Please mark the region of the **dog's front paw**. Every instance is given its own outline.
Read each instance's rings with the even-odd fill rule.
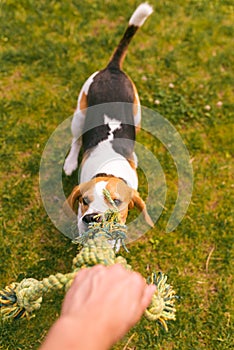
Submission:
[[[69,158],[69,156],[68,156],[65,161],[63,168],[66,175],[69,176],[77,169],[78,165],[78,160],[76,159]]]

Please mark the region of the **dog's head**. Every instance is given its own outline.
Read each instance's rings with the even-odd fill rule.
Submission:
[[[104,196],[103,190],[105,189],[109,192],[112,199],[119,211],[122,223],[125,223],[128,214],[128,210],[134,207],[134,205],[142,212],[145,220],[152,228],[154,225],[147,211],[145,203],[140,196],[138,192],[127,185],[123,179],[110,176],[96,178],[84,183],[82,183],[74,188],[67,200],[68,205],[74,210],[76,210],[76,204],[78,201],[78,227],[80,235],[87,230],[89,224],[102,219],[101,214],[112,207],[111,202]]]

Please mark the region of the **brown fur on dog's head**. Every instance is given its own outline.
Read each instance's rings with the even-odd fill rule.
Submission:
[[[78,202],[80,212],[83,218],[87,213],[103,213],[106,206],[106,209],[111,208],[111,205],[105,197],[105,195],[101,196],[97,189],[97,185],[102,183],[104,188],[109,192],[111,197],[115,204],[118,208],[120,213],[122,222],[125,223],[128,215],[128,211],[135,206],[142,212],[145,219],[148,224],[152,227],[154,226],[153,222],[150,217],[147,211],[145,203],[142,199],[137,191],[131,188],[126,184],[124,180],[114,177],[105,176],[101,177],[95,178],[87,182],[81,184],[75,187],[68,198],[67,202],[72,209],[75,210],[76,204]]]

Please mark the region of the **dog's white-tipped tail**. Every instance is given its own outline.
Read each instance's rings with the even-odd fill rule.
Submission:
[[[121,69],[123,61],[125,57],[129,43],[130,43],[133,37],[137,31],[143,24],[147,18],[153,12],[153,8],[147,3],[141,3],[143,4],[139,5],[132,15],[129,21],[128,26],[119,44],[115,50],[113,55],[108,65],[108,69],[109,68]]]
[[[139,5],[132,15],[129,21],[129,25],[133,25],[139,27],[141,27],[144,23],[147,18],[152,14],[153,10],[152,6],[147,3],[143,3]]]

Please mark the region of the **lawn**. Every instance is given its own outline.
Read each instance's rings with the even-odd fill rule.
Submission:
[[[124,65],[125,70],[134,81],[138,89],[142,105],[158,112],[176,128],[189,152],[194,174],[192,199],[184,219],[173,232],[166,233],[167,222],[173,210],[177,193],[177,173],[175,164],[170,154],[160,141],[151,138],[143,131],[139,133],[137,140],[153,153],[161,165],[167,183],[167,196],[163,211],[156,225],[142,237],[128,246],[130,253],[121,252],[135,269],[147,277],[149,271],[160,270],[166,273],[179,296],[176,321],[168,323],[169,329],[167,333],[156,324],[143,319],[115,346],[114,350],[215,349],[233,349],[232,304],[233,290],[233,186],[232,171],[233,143],[233,27],[234,7],[231,0],[153,0],[154,12],[131,43]],[[73,257],[76,253],[76,246],[56,229],[44,209],[40,195],[39,182],[40,161],[47,141],[55,129],[74,112],[79,89],[90,74],[106,65],[125,28],[129,18],[139,1],[90,1],[6,0],[0,2],[1,20],[1,49],[0,56],[1,78],[1,134],[1,184],[0,289],[9,283],[28,277],[40,279],[58,271],[64,273],[70,271]],[[41,308],[33,319],[9,323],[0,322],[1,330],[1,350],[37,349],[51,325],[59,315],[63,292],[46,296]],[[147,195],[147,186],[143,172],[139,171],[140,191],[143,197]],[[68,190],[76,183],[77,173],[68,179],[64,175],[64,188]]]

